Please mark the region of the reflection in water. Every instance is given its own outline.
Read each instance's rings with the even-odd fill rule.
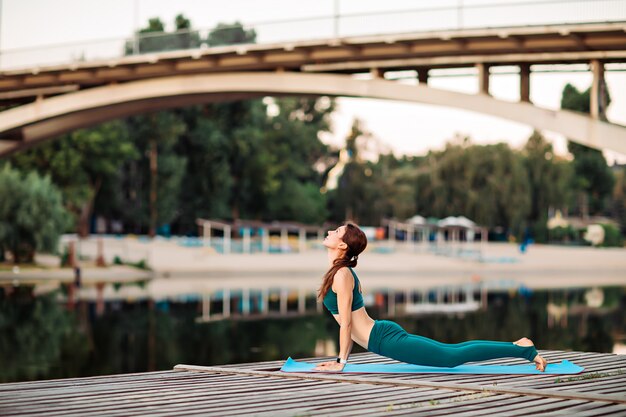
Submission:
[[[306,300],[307,314],[298,316],[234,319],[203,322],[199,319],[207,309],[201,299],[187,302],[110,302],[104,315],[97,315],[95,303],[80,301],[72,312],[58,301],[59,292],[35,297],[29,287],[3,287],[0,293],[0,382],[85,376],[170,369],[178,363],[205,365],[285,359],[289,356],[302,357],[333,354],[338,344],[337,324],[327,312],[317,313],[317,308],[309,309],[311,300]],[[611,352],[616,342],[626,334],[626,292],[623,287],[596,289],[577,289],[542,291],[517,291],[490,293],[484,309],[448,314],[415,315],[406,310],[402,316],[392,317],[408,331],[446,342],[457,342],[472,339],[515,340],[523,336],[531,337],[541,349]],[[373,318],[389,318],[389,303],[375,303],[367,309]],[[395,295],[392,302],[395,306],[417,302],[412,296]],[[297,299],[285,309],[298,311]],[[353,352],[364,351],[356,345]]]

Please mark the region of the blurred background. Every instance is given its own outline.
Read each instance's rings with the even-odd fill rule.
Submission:
[[[206,365],[336,355],[339,327],[315,297],[328,263],[322,240],[328,231],[349,220],[359,223],[370,240],[356,270],[363,284],[366,308],[373,319],[394,319],[411,332],[452,343],[473,339],[514,340],[529,336],[540,349],[626,353],[626,1],[501,0],[387,1],[328,0],[306,3],[277,0],[214,2],[142,0],[108,2],[0,0],[0,382],[163,370],[180,363]]]

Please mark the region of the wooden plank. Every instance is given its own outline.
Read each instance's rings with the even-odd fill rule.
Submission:
[[[572,394],[565,392],[548,392],[540,390],[495,386],[488,386],[472,384],[441,383],[422,381],[390,381],[380,378],[346,378],[341,375],[321,374],[311,374],[287,373],[279,374],[260,371],[240,370],[228,370],[228,372],[258,375],[279,375],[285,378],[298,378],[343,381],[347,381],[355,383],[371,383],[387,385],[414,387],[425,387],[458,390],[476,391],[480,392],[487,391],[532,396],[562,398],[565,399],[580,399],[594,401],[600,401],[620,403],[626,403],[626,399],[613,395],[608,395],[584,393],[577,393],[575,398]],[[206,367],[198,367],[183,365],[177,365],[175,369],[203,372],[215,372],[214,368]]]
[[[626,375],[618,372],[626,368],[626,358],[611,354],[573,352],[541,351],[550,361],[571,360],[587,368],[583,374],[570,376],[539,375],[375,374],[289,374],[258,369],[278,369],[285,361],[237,364],[221,367],[193,367],[169,371],[76,378],[61,380],[0,384],[0,414],[37,415],[45,412],[51,416],[65,417],[102,414],[131,416],[150,415],[195,415],[217,414],[224,416],[248,414],[271,415],[292,415],[298,412],[314,415],[416,415],[473,415],[480,413],[511,414],[545,412],[567,415],[576,412],[596,414],[626,412]],[[390,359],[370,353],[351,355],[351,363],[398,363]],[[505,358],[481,363],[513,364],[527,362],[516,358]],[[330,358],[312,358],[310,362],[321,362]],[[556,378],[573,378],[555,384]],[[599,372],[600,378],[590,377]]]
[[[308,410],[318,408],[320,404],[317,398],[317,392],[315,392],[316,396],[310,395],[306,395],[300,398],[291,398],[290,402],[286,402],[280,405],[277,404],[274,398],[270,398],[270,402],[266,401],[264,406],[272,413],[278,413],[278,408],[282,407],[291,415],[296,415],[303,405],[308,403],[310,406],[303,409]],[[204,403],[194,403],[192,410],[188,405],[184,404],[177,408],[168,407],[166,408],[160,408],[150,412],[151,416],[187,415],[206,415],[215,410],[203,408]],[[256,414],[263,413],[257,407],[253,410],[248,408],[244,409],[239,409],[234,402],[234,406],[229,412],[220,407],[217,412],[221,416],[244,414],[248,415],[253,412]],[[320,398],[325,398],[329,401],[334,401],[335,409],[337,405],[335,393],[332,392]],[[372,404],[370,399],[364,401],[360,401],[361,404]],[[404,397],[408,398],[412,398],[412,394],[405,394]],[[380,400],[380,394],[377,394],[376,399]],[[397,398],[398,394],[394,394],[393,398]],[[354,391],[350,390],[347,395]]]
[[[612,405],[605,403],[590,402],[585,404],[574,406],[568,409],[555,411],[551,414],[555,415],[559,415],[576,416],[589,412],[595,416],[605,414],[602,410]]]
[[[530,407],[525,407],[521,410],[519,415],[530,415],[541,414],[548,411],[553,412],[559,410],[571,410],[573,407],[586,404],[597,404],[599,403],[588,402],[576,400],[558,400],[553,403],[547,404],[541,404]]]
[[[190,392],[202,391],[208,388],[205,384],[196,384],[194,385],[184,385],[179,387],[171,386],[141,388],[129,390],[125,388],[119,389],[113,387],[108,391],[103,391],[82,395],[79,393],[74,393],[77,395],[62,395],[51,397],[46,397],[21,399],[21,401],[10,401],[6,403],[7,405],[18,406],[22,404],[29,404],[45,402],[46,407],[53,407],[56,405],[61,405],[67,409],[76,404],[80,404],[89,399],[91,404],[96,404],[101,401],[107,401],[110,396],[115,396],[120,400],[128,396],[135,397],[143,395],[161,395],[164,391],[171,392],[181,391]],[[256,380],[248,384],[224,386],[220,384],[217,390],[212,390],[212,395],[217,396],[223,393],[240,392],[247,390],[257,390],[266,389],[275,385],[261,384]],[[277,386],[287,389],[298,384],[287,384],[283,382]],[[307,384],[307,386],[315,386],[321,384]]]
[[[295,401],[296,405],[314,398],[335,398],[333,390],[338,391],[331,387],[326,394],[317,390],[308,390],[298,393],[300,398],[295,398],[293,393],[278,392],[264,398],[270,400],[270,409],[275,410],[277,405],[275,401],[277,397],[284,397],[290,401]],[[410,396],[414,397],[416,392],[421,391],[418,389],[410,389],[406,388],[399,390],[393,387],[385,387],[383,388],[364,384],[360,384],[364,386],[360,389],[365,397],[368,398],[375,394],[375,398],[380,398],[387,395],[392,395],[396,396],[402,392],[410,392]],[[345,384],[339,384],[346,393],[349,398],[354,398],[358,401],[359,399],[355,397],[355,385]],[[207,412],[211,411],[203,407],[207,401],[194,403],[193,411],[202,409]],[[233,406],[232,413],[237,413],[239,409],[237,405],[241,405],[241,401],[235,398],[232,402]],[[222,415],[226,412],[223,403],[218,412]],[[432,390],[427,390],[427,392],[421,395],[432,395]],[[379,390],[383,389],[385,391],[375,392],[377,388]],[[269,401],[260,402],[264,405]],[[178,415],[181,410],[176,410]],[[167,410],[172,410],[168,406]],[[183,414],[188,414],[183,410]],[[170,411],[165,411],[166,415]],[[293,408],[290,404],[289,409]]]
[[[398,401],[398,395],[396,389],[390,389],[387,395],[373,394],[370,387],[364,394],[365,398],[356,398],[351,395],[352,390],[348,391],[347,398],[335,397],[334,395],[325,397],[315,396],[310,396],[304,399],[309,401],[309,407],[304,407],[302,401],[298,401],[299,406],[298,409],[306,409],[305,413],[318,412],[328,409],[328,412],[323,412],[324,416],[330,413],[335,414],[337,411],[337,403],[341,404],[342,409],[350,408],[351,409],[370,409],[378,403],[382,408],[390,401]],[[289,411],[293,414],[293,408],[287,404],[278,405],[273,400],[271,404],[265,405],[261,408],[245,409],[246,413],[260,413],[265,411],[275,413],[281,410]],[[434,391],[424,392],[419,397],[410,392],[403,396],[409,401],[414,401],[420,397],[425,399],[434,398],[447,398],[454,394],[450,392],[446,393]],[[226,416],[239,414],[242,410],[238,409],[236,404],[231,410],[227,411],[222,408],[220,410],[220,415]],[[363,415],[363,410],[358,413]]]
[[[382,410],[378,410],[372,415],[389,415],[404,414],[408,412],[412,414],[420,410],[428,412],[428,415],[438,410],[448,410],[444,413],[454,412],[461,404],[483,404],[492,401],[500,401],[518,398],[519,397],[507,394],[498,394],[484,393],[485,395],[477,399],[476,394],[464,394],[453,398],[440,400],[436,399],[419,402],[412,401],[407,403],[401,403],[395,404]],[[351,410],[345,413],[338,413],[341,415],[359,415],[359,412],[355,412]]]
[[[608,373],[603,376],[597,378],[589,379],[582,375],[577,378],[575,377],[566,379],[559,382],[553,381],[550,383],[534,386],[533,388],[541,388],[553,390],[564,390],[580,392],[598,392],[608,385],[611,386],[623,384],[626,389],[626,374],[618,373]]]
[[[82,377],[58,379],[39,381],[30,381],[3,383],[0,384],[0,393],[6,391],[32,389],[37,389],[43,386],[65,386],[63,385],[73,386],[77,384],[100,383],[108,383],[112,381],[131,379],[147,379],[152,378],[153,375],[158,375],[166,378],[170,376],[176,377],[177,372],[173,370],[167,370],[169,371],[136,373],[112,375],[87,377]]]
[[[78,397],[77,403],[84,402],[86,398],[92,404],[96,403],[100,398],[106,400],[113,395],[119,400],[127,396],[132,397],[138,397],[142,395],[151,395],[158,396],[168,392],[203,392],[213,387],[199,384],[192,386],[185,386],[169,388],[167,387],[155,387],[147,389],[131,390],[114,390],[118,392],[100,392],[93,396],[89,396]],[[281,387],[288,388],[301,385],[312,386],[320,385],[319,383],[311,384],[306,381],[291,381],[291,383],[286,383],[282,380],[277,383],[265,384],[259,382],[241,387],[239,386],[232,386],[224,387],[220,384],[214,386],[212,392],[214,396],[223,395],[230,395],[234,392],[255,391],[259,391],[263,389]],[[72,402],[63,400],[62,396],[58,398],[42,398],[37,402],[46,403],[48,407],[58,403],[62,405],[67,409]]]
[[[144,387],[164,385],[186,385],[200,382],[205,383],[244,383],[248,381],[255,381],[259,377],[249,376],[232,377],[235,375],[214,377],[213,375],[207,373],[208,378],[188,378],[190,377],[163,380],[159,379],[132,381],[111,382],[104,384],[98,384],[66,386],[41,388],[37,390],[28,390],[22,391],[18,390],[10,393],[0,393],[0,400],[21,397],[39,397],[49,395],[62,395],[75,392],[86,393],[111,390],[113,385],[126,389],[126,387]]]
[[[128,405],[133,405],[145,401],[152,401],[151,397],[159,400],[163,399],[163,395],[168,395],[167,400],[172,401],[182,396],[189,397],[205,397],[207,392],[207,387],[201,386],[195,389],[173,390],[166,391],[162,390],[121,392],[125,394],[119,394],[114,396],[114,400],[115,406]],[[100,406],[104,406],[111,403],[110,394],[92,398],[88,396],[82,398],[75,402],[65,401],[61,398],[57,401],[36,401],[39,407],[31,405],[26,408],[30,411],[38,412],[47,411],[50,413],[56,408],[62,413],[66,413],[84,409],[86,405],[89,409],[95,409]],[[287,384],[282,380],[280,385],[265,385],[255,384],[251,386],[241,387],[234,387],[230,389],[222,389],[219,391],[211,390],[211,398],[218,402],[222,398],[228,398],[235,394],[255,395],[273,390],[292,390],[296,387],[302,387],[303,390],[309,390],[313,387],[322,384],[311,384],[304,381],[293,381],[293,383]],[[20,409],[19,406],[13,408]]]
[[[50,403],[54,402],[54,398],[67,403],[73,398],[79,398],[96,395],[113,395],[117,393],[134,393],[154,389],[170,388],[180,386],[188,388],[192,388],[196,386],[205,387],[207,381],[200,380],[191,382],[187,380],[173,385],[170,381],[164,383],[157,381],[151,384],[131,384],[130,390],[127,384],[109,384],[93,388],[93,387],[70,390],[65,389],[61,390],[44,391],[36,392],[31,391],[24,394],[18,392],[8,397],[0,398],[0,404],[9,402],[15,404],[21,402],[28,402],[38,398],[43,399]],[[221,387],[230,386],[234,383],[239,386],[244,383],[242,380],[232,381],[227,381],[228,385],[224,385],[225,380],[217,380]],[[245,381],[244,385],[253,384],[256,386],[259,384],[258,378],[250,377]]]
[[[314,412],[320,412],[328,407],[330,413],[335,414],[338,412],[338,404],[340,404],[342,409],[358,407],[370,409],[378,406],[382,407],[391,401],[398,401],[401,397],[391,389],[389,393],[383,394],[378,394],[374,397],[368,392],[362,397],[353,397],[349,391],[345,397],[336,397],[333,395],[322,401],[318,398],[310,398],[302,400],[298,400],[280,403],[273,401],[269,404],[254,407],[241,410],[236,404],[229,410],[219,409],[220,416],[225,416],[235,415],[243,411],[248,414],[254,414],[267,412],[272,413],[283,410],[293,413],[294,406],[298,406],[298,409],[304,409],[306,414]],[[413,398],[411,394],[407,394],[403,396],[408,401]],[[310,407],[303,407],[303,401],[309,401]],[[325,408],[322,404],[328,404]],[[363,414],[363,410],[359,413]]]
[[[546,413],[554,409],[561,409],[566,406],[562,404],[562,401],[556,401],[550,398],[546,398],[542,399],[538,399],[535,401],[522,401],[512,404],[503,404],[494,408],[488,408],[486,409],[480,406],[471,407],[471,410],[464,407],[455,411],[454,415],[459,417],[474,416],[478,413],[482,415],[489,414],[509,415],[514,413],[528,415],[526,411],[526,407],[538,407],[542,409],[541,414]]]
[[[476,409],[483,410],[485,414],[494,413],[494,410],[499,410],[504,406],[519,406],[519,404],[532,404],[537,402],[554,401],[558,401],[560,400],[541,398],[530,398],[523,396],[507,396],[509,397],[491,398],[482,399],[478,398],[473,400],[453,402],[449,404],[434,404],[431,408],[428,414],[434,416],[450,414],[451,413],[455,415],[462,412],[465,410],[472,410]]]
[[[301,401],[301,399],[293,399],[293,392],[285,390],[280,390],[270,393],[258,391],[252,391],[245,393],[245,397],[237,395],[230,394],[221,398],[217,398],[213,395],[208,399],[206,389],[202,394],[200,399],[187,397],[177,402],[184,406],[188,407],[189,401],[193,401],[194,406],[193,410],[197,411],[203,409],[207,411],[212,410],[222,415],[224,411],[233,408],[240,410],[258,404],[266,404],[268,398],[275,399],[271,402],[273,407],[278,403],[277,399],[284,398],[288,401]],[[141,404],[135,403],[131,404],[130,408],[141,411],[146,411],[144,406],[150,406],[160,410],[164,406],[175,403],[169,398],[154,402]],[[353,396],[359,396],[355,392],[354,387],[344,386],[342,392],[337,391],[334,395],[338,397],[344,396],[348,397]],[[87,411],[101,413],[113,409],[116,405],[111,404],[107,407],[91,408]],[[310,398],[311,389],[307,387],[303,387],[301,391],[302,398]],[[362,387],[363,395],[368,395],[369,390],[368,387]],[[389,390],[388,386],[383,388],[375,388],[376,391]]]
[[[602,393],[609,394],[623,394],[625,391],[626,393],[626,387],[622,386],[621,386],[613,388],[604,390],[603,389]]]
[[[188,376],[181,373],[181,377],[177,378],[166,378],[168,379],[158,378],[124,381],[111,381],[106,383],[92,384],[75,384],[71,386],[59,385],[61,386],[51,386],[34,390],[18,390],[14,392],[6,393],[0,393],[1,397],[12,396],[21,393],[37,395],[46,392],[69,392],[79,390],[92,390],[105,389],[112,384],[123,386],[136,386],[144,384],[176,384],[193,383],[197,381],[216,383],[221,383],[229,381],[236,382],[240,381],[242,382],[254,380],[259,377],[250,375],[216,374],[206,373],[203,378],[199,372],[195,377],[190,372]]]
[[[574,415],[577,417],[595,416],[606,415],[626,415],[626,406],[619,404],[612,405],[608,405],[601,407],[581,412],[576,412],[575,414],[569,410],[564,410],[563,415],[567,415],[571,416]]]

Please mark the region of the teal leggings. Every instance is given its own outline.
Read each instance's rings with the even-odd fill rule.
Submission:
[[[449,367],[455,367],[463,363],[508,357],[522,358],[532,361],[537,354],[534,346],[524,347],[515,345],[511,342],[505,342],[481,340],[474,340],[456,344],[446,344],[421,336],[407,333],[401,326],[394,322],[383,320],[376,320],[369,337],[368,350],[374,353],[407,363],[426,366]]]

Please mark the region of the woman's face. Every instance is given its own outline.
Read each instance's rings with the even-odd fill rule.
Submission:
[[[338,248],[340,244],[344,243],[342,239],[346,231],[346,225],[336,228],[338,229],[328,231],[327,235],[323,242],[324,246],[330,249],[334,249]]]

